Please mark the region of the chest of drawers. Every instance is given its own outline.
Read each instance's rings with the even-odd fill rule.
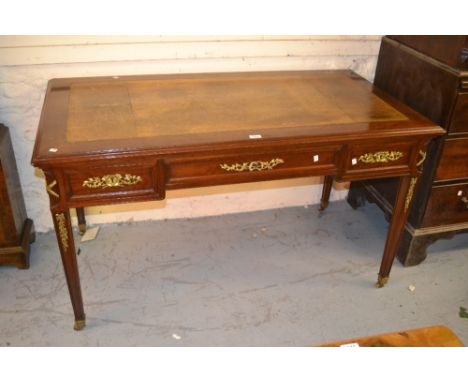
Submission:
[[[468,36],[389,36],[383,38],[376,72],[374,85],[403,102],[446,129],[446,134],[433,142],[428,151],[423,174],[419,187],[415,190],[414,200],[398,251],[397,256],[404,265],[416,265],[425,260],[428,246],[441,238],[449,238],[458,233],[468,231]],[[382,181],[355,182],[351,184],[348,200],[353,207],[358,207],[368,200],[376,203],[390,217],[396,194],[397,181],[391,179]]]

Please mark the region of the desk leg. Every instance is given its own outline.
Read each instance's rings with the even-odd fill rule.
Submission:
[[[379,288],[384,286],[388,281],[392,265],[398,249],[406,221],[415,187],[418,177],[406,176],[400,179],[399,187],[387,236],[384,252],[376,285]]]
[[[85,325],[85,317],[81,292],[80,281],[75,249],[73,235],[69,210],[52,210],[52,214],[63,265],[75,318],[74,330],[81,330]]]
[[[320,204],[319,211],[323,211],[328,207],[330,195],[334,178],[333,176],[324,176],[324,181],[322,195]]]
[[[78,221],[79,233],[82,237],[85,234],[86,230],[86,221],[85,217],[84,208],[82,207],[80,208],[76,208],[77,219]]]

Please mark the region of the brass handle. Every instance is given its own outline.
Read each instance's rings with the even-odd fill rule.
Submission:
[[[105,175],[101,177],[95,177],[89,178],[84,181],[82,185],[84,187],[93,188],[104,188],[121,187],[135,184],[143,181],[141,176],[127,174],[123,175],[119,174],[113,174],[111,175]]]
[[[465,209],[467,209],[468,211],[468,198],[466,197],[462,197],[461,200],[465,207]]]
[[[367,164],[372,163],[387,163],[391,161],[395,161],[399,159],[405,155],[401,152],[397,151],[378,151],[380,152],[370,153],[366,153],[360,156],[358,159],[360,161]]]
[[[269,161],[259,161],[245,162],[241,164],[237,163],[229,165],[230,164],[220,164],[220,166],[223,170],[228,171],[240,172],[247,171],[256,171],[271,170],[280,164],[284,163],[284,160],[280,158],[276,158]]]

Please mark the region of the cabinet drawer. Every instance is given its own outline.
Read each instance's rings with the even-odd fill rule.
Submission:
[[[461,139],[451,139],[445,141],[435,178],[437,180],[447,180],[468,178],[468,138]]]
[[[200,157],[187,159],[183,158],[168,160],[167,164],[168,172],[168,188],[176,188],[181,187],[249,182],[315,175],[332,174],[337,172],[337,154],[341,146],[314,148],[309,147],[279,150],[264,152],[245,152],[236,154],[219,156],[215,155],[205,155]]]
[[[468,93],[459,93],[457,97],[456,103],[453,111],[451,120],[449,128],[449,134],[464,133],[468,133]]]
[[[68,168],[64,171],[66,185],[67,198],[72,201],[85,200],[103,200],[110,196],[117,201],[119,199],[163,199],[165,196],[164,171],[162,162],[158,161],[153,163],[125,164],[109,166],[101,165],[93,166],[88,168],[84,167]]]
[[[422,225],[425,227],[466,222],[468,222],[468,200],[468,187],[468,183],[462,183],[460,184],[445,186],[437,186],[432,188]]]
[[[379,177],[383,177],[402,174],[409,171],[409,165],[412,153],[412,146],[407,143],[397,143],[376,145],[377,144],[369,144],[355,145],[350,147],[345,166],[345,174],[344,179],[352,177],[355,178],[360,175],[363,177]]]

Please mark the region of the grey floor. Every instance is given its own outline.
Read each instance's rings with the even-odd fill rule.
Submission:
[[[368,335],[436,325],[447,325],[468,345],[468,319],[459,317],[460,306],[468,308],[468,233],[447,241],[442,240],[430,247],[428,259],[418,267],[404,268],[396,261],[388,285],[380,290],[374,287],[388,224],[375,206],[369,205],[354,212],[345,202],[335,202],[321,217],[314,206],[196,219],[104,225],[95,241],[78,244],[82,286],[88,322],[84,331],[72,331],[73,317],[54,233],[40,234],[32,248],[31,268],[23,272],[9,267],[0,267],[0,346],[7,346],[223,346],[304,346]],[[412,293],[408,288],[409,284],[416,287]]]

